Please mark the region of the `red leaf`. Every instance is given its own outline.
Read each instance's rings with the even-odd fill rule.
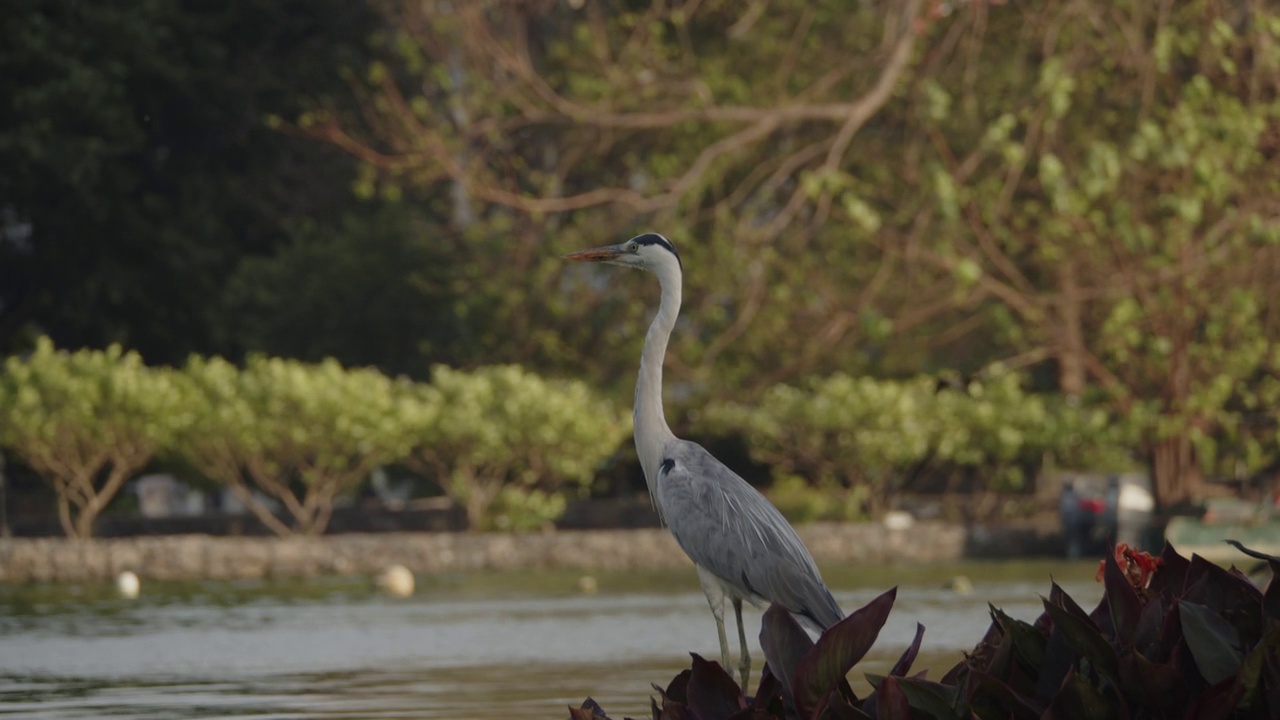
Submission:
[[[876,711],[878,720],[911,720],[911,709],[907,697],[900,688],[896,679],[892,676],[883,678],[876,691]]]
[[[735,682],[717,662],[706,660],[696,654],[692,654],[692,669],[687,688],[688,709],[696,720],[722,720],[736,713],[747,705],[739,688]]]
[[[792,707],[796,707],[792,687],[797,667],[802,659],[815,645],[790,612],[774,602],[763,615],[760,637],[761,645],[770,669],[779,682],[786,702]]]
[[[816,718],[820,716],[828,698],[839,682],[866,653],[875,641],[888,616],[896,596],[896,587],[877,597],[865,606],[826,630],[815,645],[800,661],[791,682],[794,699],[801,718]]]
[[[922,624],[917,623],[917,630],[913,641],[890,671],[889,676],[904,677],[909,671],[918,654],[925,628]]]

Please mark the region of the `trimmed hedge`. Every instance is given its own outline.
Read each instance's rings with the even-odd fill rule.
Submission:
[[[391,379],[372,369],[347,369],[332,360],[316,364],[254,356],[241,368],[220,359],[191,358],[181,370],[146,367],[138,356],[114,346],[105,351],[58,351],[44,338],[29,357],[8,359],[0,380],[0,446],[10,450],[53,486],[67,535],[90,536],[94,519],[130,478],[157,457],[174,461],[217,483],[230,487],[264,523],[280,534],[323,532],[336,498],[352,492],[378,466],[404,464],[435,477],[450,497],[467,508],[473,527],[536,528],[559,517],[567,494],[586,490],[598,466],[630,432],[627,415],[580,383],[548,380],[510,365],[463,372],[437,367],[431,384]],[[269,500],[283,507],[284,513],[273,513]]]
[[[959,478],[964,490],[1022,490],[1047,461],[1059,467],[1098,470],[1123,469],[1135,464],[1127,449],[1134,446],[1129,428],[1098,408],[1074,404],[1058,396],[1025,392],[1020,375],[1010,373],[954,388],[929,375],[899,382],[838,374],[797,386],[781,385],[769,389],[755,407],[728,402],[711,406],[700,420],[701,429],[712,435],[742,434],[754,461],[772,467],[777,487],[796,498],[776,498],[781,502],[813,503],[802,492],[805,485],[842,492],[847,513],[875,512],[893,492],[907,489],[923,476]]]

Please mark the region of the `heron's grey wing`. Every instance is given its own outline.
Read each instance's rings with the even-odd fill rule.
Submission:
[[[689,557],[747,598],[777,602],[791,611],[825,629],[844,617],[820,576],[813,559],[789,523],[767,499],[698,444],[677,439],[666,447],[657,485],[666,521],[677,541]]]

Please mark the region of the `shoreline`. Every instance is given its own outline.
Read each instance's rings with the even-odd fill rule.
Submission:
[[[82,542],[63,538],[0,538],[0,584],[106,582],[127,569],[145,579],[169,581],[316,577],[327,575],[375,574],[391,564],[401,564],[417,575],[470,571],[555,568],[589,570],[661,569],[692,565],[665,528],[605,530],[565,530],[535,533],[406,532],[282,538],[187,535],[94,539]],[[890,529],[879,523],[812,523],[796,529],[818,563],[932,562],[973,558],[1008,558],[1055,555],[1057,530],[1011,526],[966,526],[956,523],[919,521],[904,529]]]

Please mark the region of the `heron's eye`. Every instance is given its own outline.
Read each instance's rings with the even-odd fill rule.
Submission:
[[[634,253],[638,252],[638,245],[635,243],[630,243],[627,247],[627,252]]]

